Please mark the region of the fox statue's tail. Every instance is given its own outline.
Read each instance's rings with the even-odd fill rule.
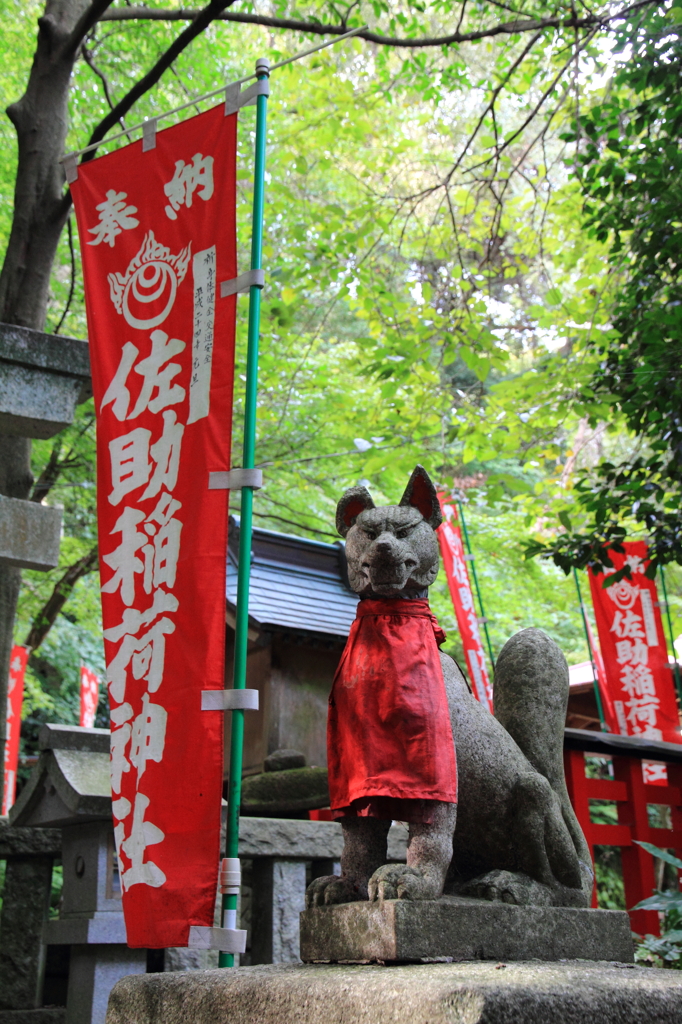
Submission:
[[[569,675],[566,659],[557,644],[541,629],[529,628],[516,633],[505,645],[496,662],[494,684],[494,714],[518,745],[534,768],[547,779],[560,801],[564,820],[580,862],[584,889],[589,889],[586,895],[591,896],[592,876],[590,852],[571,804],[566,787],[563,760],[563,744],[569,689]]]

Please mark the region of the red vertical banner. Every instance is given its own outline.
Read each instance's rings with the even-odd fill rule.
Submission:
[[[20,743],[21,716],[24,688],[25,671],[29,652],[27,648],[15,644],[12,650],[10,665],[7,704],[7,737],[4,758],[4,788],[1,814],[6,816],[15,801],[18,763]]]
[[[493,697],[486,666],[485,657],[478,623],[457,514],[456,507],[449,503],[445,495],[439,493],[439,499],[444,517],[444,521],[437,531],[440,549],[451,595],[474,694],[492,713],[493,707]]]
[[[80,726],[90,728],[94,726],[99,697],[100,677],[85,665],[80,666]]]
[[[669,663],[655,582],[644,575],[649,560],[645,541],[623,543],[624,553],[609,551],[615,572],[627,564],[631,571],[631,577],[604,588],[605,576],[588,570],[593,604],[605,670],[609,702],[612,706],[616,732],[626,735],[677,743],[682,741],[672,673]]]
[[[236,278],[236,117],[221,106],[80,167],[72,188],[82,252],[98,441],[98,521],[103,620],[111,723],[111,779],[116,842],[129,946],[155,948],[187,945],[190,925],[212,926],[217,883],[223,765],[223,713],[201,710],[201,690],[224,687],[225,578],[227,537],[227,490],[209,488],[209,472],[229,469],[236,296],[220,299],[220,282]]]
[[[601,650],[595,639],[589,620],[585,614],[585,623],[590,649],[591,660],[596,677],[596,685],[600,696],[604,721],[608,732],[617,734],[621,733],[614,707],[612,695]]]

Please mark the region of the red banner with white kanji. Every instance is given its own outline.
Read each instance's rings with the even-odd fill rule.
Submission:
[[[223,712],[201,710],[201,690],[224,687],[225,576],[227,539],[227,490],[209,489],[209,472],[229,469],[236,297],[220,298],[220,282],[236,278],[236,113],[226,117],[223,105],[156,134],[151,146],[138,142],[79,167],[72,185],[83,263],[98,441],[98,521],[103,620],[111,723],[111,777],[116,844],[129,946],[155,948],[187,945],[190,925],[212,926],[216,895],[223,768]]]
[[[6,816],[15,801],[18,764],[20,745],[21,716],[24,688],[25,672],[29,651],[23,646],[15,645],[12,650],[9,675],[7,702],[6,742],[4,756],[4,787],[1,813]]]
[[[644,575],[649,560],[645,541],[623,543],[624,552],[608,551],[616,572],[627,564],[631,571],[631,579],[625,578],[609,587],[603,587],[605,576],[588,570],[592,597],[608,691],[603,710],[610,710],[608,725],[616,733],[655,740],[678,743],[682,740],[672,673],[669,663],[655,582]]]
[[[92,728],[94,725],[99,698],[100,677],[85,665],[81,665],[80,670],[80,719],[79,723],[81,727]]]
[[[590,649],[590,656],[596,680],[595,680],[601,703],[605,726],[608,732],[618,734],[620,733],[620,727],[616,716],[611,689],[609,685],[604,662],[600,648],[594,636],[589,620],[585,614],[584,620]]]
[[[466,561],[456,507],[442,494],[438,494],[444,519],[437,532],[443,562],[455,612],[474,695],[493,712],[493,696],[488,676],[483,648]]]

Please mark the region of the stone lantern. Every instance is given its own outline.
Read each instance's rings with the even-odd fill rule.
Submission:
[[[71,950],[66,1015],[66,1024],[104,1024],[109,993],[118,979],[129,974],[146,973],[147,950],[127,947],[113,834],[109,769],[109,731],[57,725],[45,725],[39,736],[41,752],[39,761],[10,814],[11,825],[62,829],[63,888],[59,919],[46,922],[43,935],[46,945],[69,945]]]

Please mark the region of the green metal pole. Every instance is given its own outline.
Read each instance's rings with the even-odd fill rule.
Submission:
[[[471,566],[473,579],[481,615],[481,621],[483,626],[492,669],[493,673],[495,668],[495,661],[490,638],[480,589],[475,566],[475,559],[472,551],[465,520],[462,502],[458,498],[457,502],[464,540],[469,562]]]
[[[249,595],[253,508],[253,488],[244,486],[241,490],[241,505],[233,687],[242,690],[246,685]],[[254,469],[255,457],[261,291],[258,286],[251,286],[249,294],[249,311],[246,374],[243,454],[243,469]],[[232,710],[229,784],[225,857],[239,857],[239,825],[244,729],[244,710]],[[262,269],[262,246],[264,203],[267,97],[261,94],[257,98],[253,214],[252,225],[251,270]],[[222,896],[223,927],[236,929],[237,893]],[[269,78],[269,63],[261,59],[256,63],[257,79]],[[234,966],[234,954],[220,952],[219,967]]]
[[[673,670],[680,708],[682,708],[682,679],[674,645],[674,637],[671,619],[663,566],[659,566],[661,580],[667,619],[670,643],[674,660],[674,666]]]
[[[600,723],[602,731],[608,732],[603,709],[598,680],[596,665],[592,656],[592,650],[588,628],[585,608],[583,603],[580,585],[576,569],[574,567],[573,572],[583,624],[588,651],[593,671],[593,684]]]

